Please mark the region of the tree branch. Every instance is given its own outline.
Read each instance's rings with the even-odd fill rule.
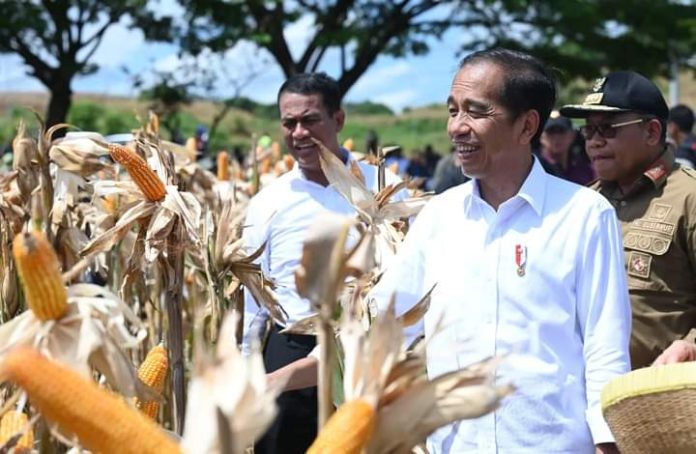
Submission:
[[[31,51],[28,46],[19,39],[16,35],[13,39],[10,40],[10,48],[24,59],[25,63],[32,68],[36,77],[48,88],[50,88],[51,80],[56,69],[51,67]],[[13,41],[16,45],[12,45]]]
[[[276,2],[276,6],[274,10],[270,11],[265,8],[262,1],[256,0],[250,0],[247,4],[252,15],[257,23],[258,29],[270,35],[271,39],[270,43],[262,45],[274,56],[287,78],[297,72],[297,67],[293,59],[283,33],[283,19],[284,15],[283,2]]]
[[[300,70],[305,70],[309,65],[309,63],[321,39],[327,35],[335,32],[340,29],[345,19],[348,10],[355,4],[355,0],[338,0],[325,14],[321,14],[318,10],[316,14],[321,20],[316,21],[322,24],[320,28],[316,31],[314,35],[297,64]],[[321,56],[316,58],[313,67],[317,67]],[[319,53],[323,56],[327,46],[325,44]]]

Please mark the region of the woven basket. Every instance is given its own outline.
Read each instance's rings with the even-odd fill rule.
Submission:
[[[611,382],[603,389],[601,400],[604,416],[610,427],[622,454],[689,454],[696,453],[696,362],[691,362],[640,369],[619,377]]]

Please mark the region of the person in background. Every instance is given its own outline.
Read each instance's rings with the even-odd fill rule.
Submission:
[[[578,140],[578,135],[574,129],[571,120],[554,111],[546,123],[541,139],[541,154],[547,161],[555,167],[555,175],[567,180],[582,185],[587,185],[595,179],[594,172],[585,152],[583,140]]]
[[[403,154],[402,148],[397,146],[397,147],[388,153],[385,157],[385,166],[394,173],[400,176],[403,176],[407,174],[407,169],[409,165],[409,161]]]
[[[319,214],[329,212],[354,217],[356,211],[329,182],[320,165],[318,140],[349,167],[354,163],[351,153],[339,146],[338,135],[345,123],[345,113],[341,106],[341,96],[337,82],[323,73],[293,75],[279,88],[278,101],[281,129],[286,147],[297,163],[292,170],[282,175],[260,191],[249,203],[243,236],[245,250],[250,253],[266,245],[257,261],[266,276],[275,282],[278,301],[288,315],[287,323],[281,325],[279,320],[269,320],[269,314],[258,306],[249,292],[245,292],[245,306],[242,351],[247,355],[252,341],[263,337],[262,326],[270,325],[263,354],[266,371],[270,373],[307,356],[316,344],[315,336],[279,333],[284,327],[313,314],[310,302],[299,296],[295,284],[295,271],[300,264],[303,246],[308,230]],[[271,427],[254,448],[255,453],[304,453],[316,437],[317,423],[317,388],[312,387],[281,394],[278,399],[278,416]],[[378,172],[376,167],[359,161],[358,165],[370,190],[376,192],[378,184]],[[392,173],[387,173],[387,184],[396,184],[399,180]],[[400,201],[408,197],[407,191],[400,191],[394,198]]]
[[[427,144],[424,149],[424,156],[429,177],[433,176],[438,163],[441,158],[440,154],[436,152],[430,144]]]
[[[377,134],[374,130],[370,129],[367,133],[366,138],[365,153],[369,154],[376,155],[379,147],[379,139]]]
[[[452,187],[459,185],[469,180],[462,171],[460,162],[453,147],[450,153],[438,161],[431,183],[431,188],[437,195]]]
[[[408,165],[406,169],[406,173],[409,177],[414,178],[418,178],[423,184],[430,176],[425,153],[418,150],[413,150],[411,157],[409,160]]]
[[[207,127],[203,125],[197,125],[194,138],[195,140],[195,147],[197,152],[197,156],[200,157],[207,151],[209,137]]]
[[[696,136],[692,132],[694,121],[694,114],[692,109],[685,105],[681,104],[670,108],[667,126],[667,132],[668,136],[674,143],[676,148],[675,153],[676,161],[683,166],[692,168],[696,168]]]
[[[514,382],[517,392],[492,413],[473,420],[465,420],[440,429],[428,438],[427,448],[430,453],[573,453],[616,452],[613,437],[600,411],[600,392],[606,383],[630,370],[628,350],[631,316],[622,255],[620,229],[614,209],[602,196],[587,188],[549,175],[532,152],[532,144],[538,139],[555,101],[555,82],[549,70],[531,55],[505,49],[474,52],[463,59],[452,83],[447,103],[449,115],[447,129],[464,173],[473,179],[432,198],[419,214],[398,253],[368,298],[380,310],[385,310],[395,293],[397,317],[415,305],[431,288],[429,308],[424,317],[427,372],[430,379],[494,356],[509,354],[496,369],[496,383]]]
[[[689,360],[694,358],[690,348],[696,338],[696,171],[682,167],[675,160],[674,154],[666,145],[666,129],[669,113],[667,105],[659,89],[652,81],[633,71],[617,71],[597,80],[582,104],[564,106],[560,112],[567,117],[585,119],[585,125],[580,129],[586,141],[586,150],[599,179],[592,187],[601,193],[615,208],[622,226],[624,257],[632,306],[633,324],[630,349],[632,368],[646,367],[655,362]]]

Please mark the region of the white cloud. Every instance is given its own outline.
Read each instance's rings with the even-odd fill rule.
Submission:
[[[314,17],[306,14],[297,21],[284,29],[283,33],[290,50],[291,55],[296,59],[300,58],[302,52],[308,44],[316,29],[314,23]]]
[[[397,80],[415,71],[415,68],[411,62],[404,60],[392,60],[393,62],[370,69],[358,80],[351,90],[351,92],[358,96],[369,93],[384,87],[392,87]]]
[[[382,103],[388,106],[393,110],[400,112],[403,108],[411,106],[419,97],[419,93],[417,89],[413,88],[408,88],[378,95],[372,98],[375,102]]]
[[[132,30],[123,25],[123,19],[121,22],[111,26],[106,31],[99,46],[92,58],[92,62],[106,68],[120,66],[135,58],[146,44],[142,31],[136,29]]]

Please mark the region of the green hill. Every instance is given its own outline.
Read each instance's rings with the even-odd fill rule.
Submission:
[[[357,104],[346,104],[347,122],[339,137],[341,142],[351,137],[358,151],[364,148],[368,130],[374,130],[377,134],[381,145],[401,145],[407,155],[430,144],[443,155],[449,148],[449,140],[446,133],[447,110],[443,104],[408,110],[401,114],[394,114],[385,106],[369,102]],[[135,99],[96,95],[78,94],[74,98],[68,121],[84,130],[95,130],[104,134],[126,132],[138,126],[137,117],[146,118],[148,102]],[[252,102],[241,102],[231,109],[219,126],[215,136],[211,138],[211,151],[241,147],[243,151],[251,148],[252,135],[267,132],[276,140],[282,142],[277,113],[274,106],[266,106]],[[48,99],[47,94],[33,93],[1,93],[0,98],[0,144],[6,144],[12,140],[18,119],[23,118],[33,127],[37,124],[32,111],[43,113]],[[183,137],[192,137],[199,123],[209,127],[221,106],[208,101],[195,101],[183,107],[176,118]]]

